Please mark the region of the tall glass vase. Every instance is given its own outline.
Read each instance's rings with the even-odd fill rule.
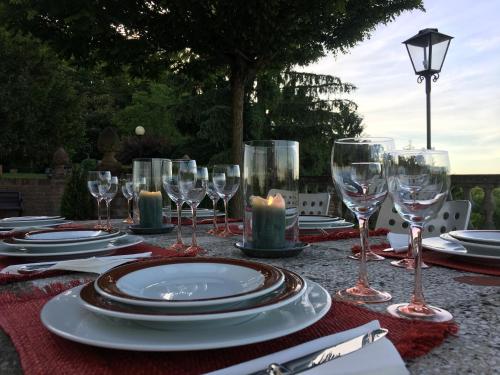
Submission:
[[[248,248],[259,249],[289,249],[294,247],[298,241],[299,235],[298,219],[299,213],[298,207],[299,177],[299,143],[294,141],[276,140],[264,140],[245,143],[244,154],[243,186],[244,200],[244,218],[243,245]]]
[[[153,158],[133,159],[133,177],[134,199],[134,222],[144,228],[160,228],[163,224],[163,202],[162,187],[161,170],[162,162],[169,159]]]

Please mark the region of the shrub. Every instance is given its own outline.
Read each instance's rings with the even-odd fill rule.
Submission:
[[[95,201],[90,194],[87,187],[87,175],[89,170],[95,169],[97,161],[88,159],[78,165],[74,165],[66,184],[61,203],[61,215],[73,220],[81,220],[92,219],[95,215]]]

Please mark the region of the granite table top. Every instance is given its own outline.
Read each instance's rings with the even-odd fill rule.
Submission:
[[[500,287],[470,285],[454,280],[458,277],[472,274],[435,266],[423,271],[424,291],[427,301],[452,312],[460,328],[458,337],[449,336],[444,343],[426,355],[406,362],[408,369],[413,374],[500,374]],[[322,285],[333,295],[337,290],[353,285],[357,276],[358,262],[347,258],[353,244],[359,243],[358,238],[314,243],[296,257],[264,260],[271,264],[292,270]],[[378,262],[369,262],[368,269],[370,282],[375,288],[387,290],[393,295],[393,302],[405,302],[409,299],[413,285],[413,272],[391,266],[387,260]],[[208,256],[215,256],[237,258],[248,258],[233,245],[240,238],[218,238],[205,233],[211,226],[199,224],[197,232],[199,244],[205,248]],[[22,374],[18,355],[8,336],[0,330],[0,375]],[[0,291],[21,291],[33,285],[39,286],[54,282],[80,278],[84,275],[76,273],[68,275],[16,283],[0,286]],[[146,242],[162,246],[170,245],[175,237],[175,232],[163,235],[145,235]],[[368,305],[371,310],[384,311],[389,303],[374,305]],[[186,242],[191,234],[191,229],[183,226],[182,230]],[[372,243],[382,242],[386,238],[376,237],[371,239]],[[123,225],[119,221],[113,220],[114,225]]]

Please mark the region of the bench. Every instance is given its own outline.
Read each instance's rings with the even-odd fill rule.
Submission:
[[[21,193],[13,191],[0,191],[0,217],[11,215],[12,211],[13,212],[17,213],[17,216],[21,216],[23,211]]]

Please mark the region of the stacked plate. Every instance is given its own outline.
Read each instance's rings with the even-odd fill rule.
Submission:
[[[65,220],[65,218],[60,216],[23,216],[19,217],[11,217],[0,219],[0,231],[18,230],[22,230],[23,228],[38,227],[51,227],[69,223],[70,221]]]
[[[321,215],[299,215],[299,230],[322,230],[341,229],[350,228],[354,226],[354,224],[345,221],[345,220],[338,217],[325,216]]]
[[[213,209],[202,208],[198,208],[197,211],[197,217],[198,219],[203,218],[212,218],[214,214],[214,213]],[[192,211],[189,209],[183,209],[182,212],[182,217],[189,218],[193,217],[192,216]],[[224,214],[223,212],[217,211],[216,212],[216,216],[223,216]],[[175,212],[172,212],[172,215],[175,215]]]
[[[428,238],[423,240],[423,245],[427,248],[434,251],[465,257],[481,259],[489,259],[500,260],[500,231],[496,230],[458,230],[443,234],[439,237],[435,238]]]
[[[169,258],[129,263],[111,270],[102,275],[93,283],[74,288],[54,298],[45,305],[41,315],[44,325],[54,333],[74,341],[102,347],[131,350],[156,351],[200,350],[236,346],[272,339],[303,329],[320,319],[329,309],[331,302],[329,294],[318,284],[305,280],[295,273],[268,265],[244,260],[216,258],[197,258],[193,259]]]
[[[53,230],[42,230],[16,234],[12,238],[7,239],[0,243],[0,255],[15,257],[29,258],[34,260],[40,258],[65,259],[96,255],[104,255],[121,248],[137,244],[142,242],[142,238],[137,236],[132,236],[118,230],[107,231],[88,229],[55,229]]]

